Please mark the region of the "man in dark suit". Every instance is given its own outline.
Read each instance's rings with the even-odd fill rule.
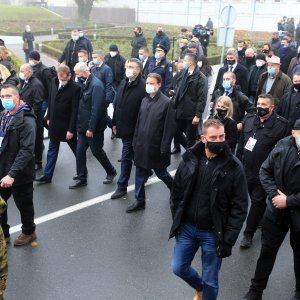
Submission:
[[[90,147],[92,153],[105,170],[107,175],[102,184],[111,184],[117,173],[115,169],[112,165],[103,149],[104,141],[104,131],[106,127],[106,121],[107,109],[105,99],[104,87],[103,83],[92,74],[91,74],[88,66],[85,63],[81,62],[75,65],[74,70],[81,88],[77,121],[77,134],[78,136],[76,154],[76,159],[77,175],[73,178],[75,181],[73,185],[69,186],[70,189],[74,189],[88,185],[87,183],[86,150]]]
[[[242,64],[238,62],[238,55],[237,51],[233,48],[229,48],[227,52],[227,65],[220,68],[218,73],[216,83],[213,92],[214,95],[215,91],[222,87],[223,80],[223,76],[225,72],[232,72],[235,74],[236,78],[236,85],[239,85],[242,92],[246,94],[247,93],[248,79],[248,71]]]
[[[64,65],[60,65],[57,70],[58,78],[53,79],[52,89],[49,94],[50,96],[50,103],[46,117],[47,122],[49,126],[49,135],[50,139],[49,143],[49,147],[47,155],[47,163],[44,170],[44,174],[34,181],[38,182],[42,184],[51,182],[57,160],[60,144],[60,142],[67,142],[76,157],[76,147],[77,143],[76,126],[78,108],[80,92],[80,87],[71,78],[71,73],[69,67]]]
[[[42,168],[42,156],[44,148],[43,137],[43,125],[42,106],[42,102],[45,98],[45,90],[42,82],[33,75],[33,69],[29,64],[25,64],[20,67],[20,72],[19,76],[22,81],[20,92],[20,98],[27,103],[32,107],[36,116],[36,122],[37,128],[35,146],[35,170],[38,170]]]
[[[148,69],[150,60],[150,56],[149,49],[147,47],[143,47],[139,49],[139,59],[142,63],[143,65],[142,76],[146,81],[147,76],[149,73]]]

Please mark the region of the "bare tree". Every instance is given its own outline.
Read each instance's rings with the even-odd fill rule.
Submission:
[[[74,0],[78,7],[78,17],[84,21],[85,22],[89,21],[90,17],[90,14],[94,4],[94,2],[97,2],[97,0]]]

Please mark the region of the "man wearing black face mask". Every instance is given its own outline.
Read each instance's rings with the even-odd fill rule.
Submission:
[[[158,27],[157,32],[154,38],[153,39],[153,43],[152,47],[153,51],[153,54],[155,54],[157,45],[159,45],[157,44],[164,45],[167,53],[170,49],[170,45],[171,46],[170,40],[166,33],[164,32],[162,27]]]
[[[224,125],[219,120],[209,119],[203,125],[203,133],[201,137],[201,142],[186,151],[175,175],[170,203],[173,220],[170,237],[176,237],[172,262],[173,272],[195,289],[195,300],[205,299],[216,300],[218,295],[218,273],[220,269],[222,258],[229,257],[241,229],[247,212],[248,198],[246,179],[241,162],[231,154],[225,139]],[[191,263],[198,249],[201,244],[203,270],[201,275],[191,267]]]
[[[134,35],[135,35],[131,42],[132,49],[131,58],[139,58],[139,49],[147,46],[147,42],[145,36],[144,38],[143,33],[141,27],[135,27],[134,30]]]
[[[300,119],[300,72],[296,72],[293,76],[292,80],[293,84],[289,87],[287,91],[283,96],[279,102],[277,110],[278,115],[282,116],[290,122],[290,126],[293,126],[296,120]]]
[[[243,160],[245,167],[250,198],[251,198],[251,207],[247,219],[243,238],[240,245],[243,248],[249,248],[252,244],[252,238],[264,214],[266,206],[266,197],[267,195],[260,182],[259,177],[259,171],[261,166],[278,141],[288,135],[290,126],[287,120],[277,115],[274,111],[274,98],[269,94],[265,94],[258,97],[256,114],[247,114],[243,123],[243,137],[244,145]]]
[[[213,92],[213,95],[218,89],[222,89],[223,79],[223,77],[224,73],[228,72],[232,72],[235,74],[236,78],[236,85],[238,85],[243,93],[247,94],[248,71],[242,64],[238,62],[238,55],[237,51],[233,48],[229,48],[231,49],[228,49],[226,59],[227,57],[227,65],[224,66],[220,68],[217,77],[215,85]]]
[[[249,73],[251,67],[255,65],[255,53],[253,49],[252,48],[248,48],[245,52],[244,65],[247,69]]]

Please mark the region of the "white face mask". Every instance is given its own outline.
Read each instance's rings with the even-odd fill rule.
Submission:
[[[127,68],[125,73],[126,77],[130,79],[130,78],[134,77],[134,73],[132,69],[129,69]]]
[[[109,52],[111,57],[115,57],[116,56],[118,52],[114,51],[111,51]]]
[[[146,91],[148,94],[152,94],[158,91],[157,90],[157,89],[154,85],[146,84]]]
[[[29,65],[31,66],[35,66],[36,64],[34,61],[30,60],[29,61]]]
[[[30,28],[26,28],[26,32],[31,32],[31,29]]]
[[[197,62],[197,64],[199,67],[200,68],[201,68],[203,64],[202,61],[198,61],[200,62]]]
[[[63,80],[59,80],[59,84],[65,86],[68,82],[68,80],[64,80],[63,82]]]
[[[83,37],[84,35],[84,33],[79,33],[79,37]]]
[[[259,68],[263,66],[264,65],[262,61],[258,60],[256,60],[256,66]]]
[[[23,72],[20,72],[19,74],[19,78],[22,80],[26,80],[26,78]]]

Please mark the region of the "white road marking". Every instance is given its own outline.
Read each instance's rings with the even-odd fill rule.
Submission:
[[[72,213],[83,209],[100,203],[105,201],[110,200],[110,196],[115,192],[111,192],[85,201],[68,207],[49,214],[40,217],[34,220],[36,225],[44,223]],[[23,224],[19,224],[10,228],[10,234],[16,233],[21,231],[21,225]],[[160,181],[161,180],[157,177],[153,177],[148,179],[146,186],[151,185]],[[131,185],[127,187],[127,192],[135,191],[134,190],[134,185]],[[175,174],[176,170],[169,172],[172,176],[176,175]]]

